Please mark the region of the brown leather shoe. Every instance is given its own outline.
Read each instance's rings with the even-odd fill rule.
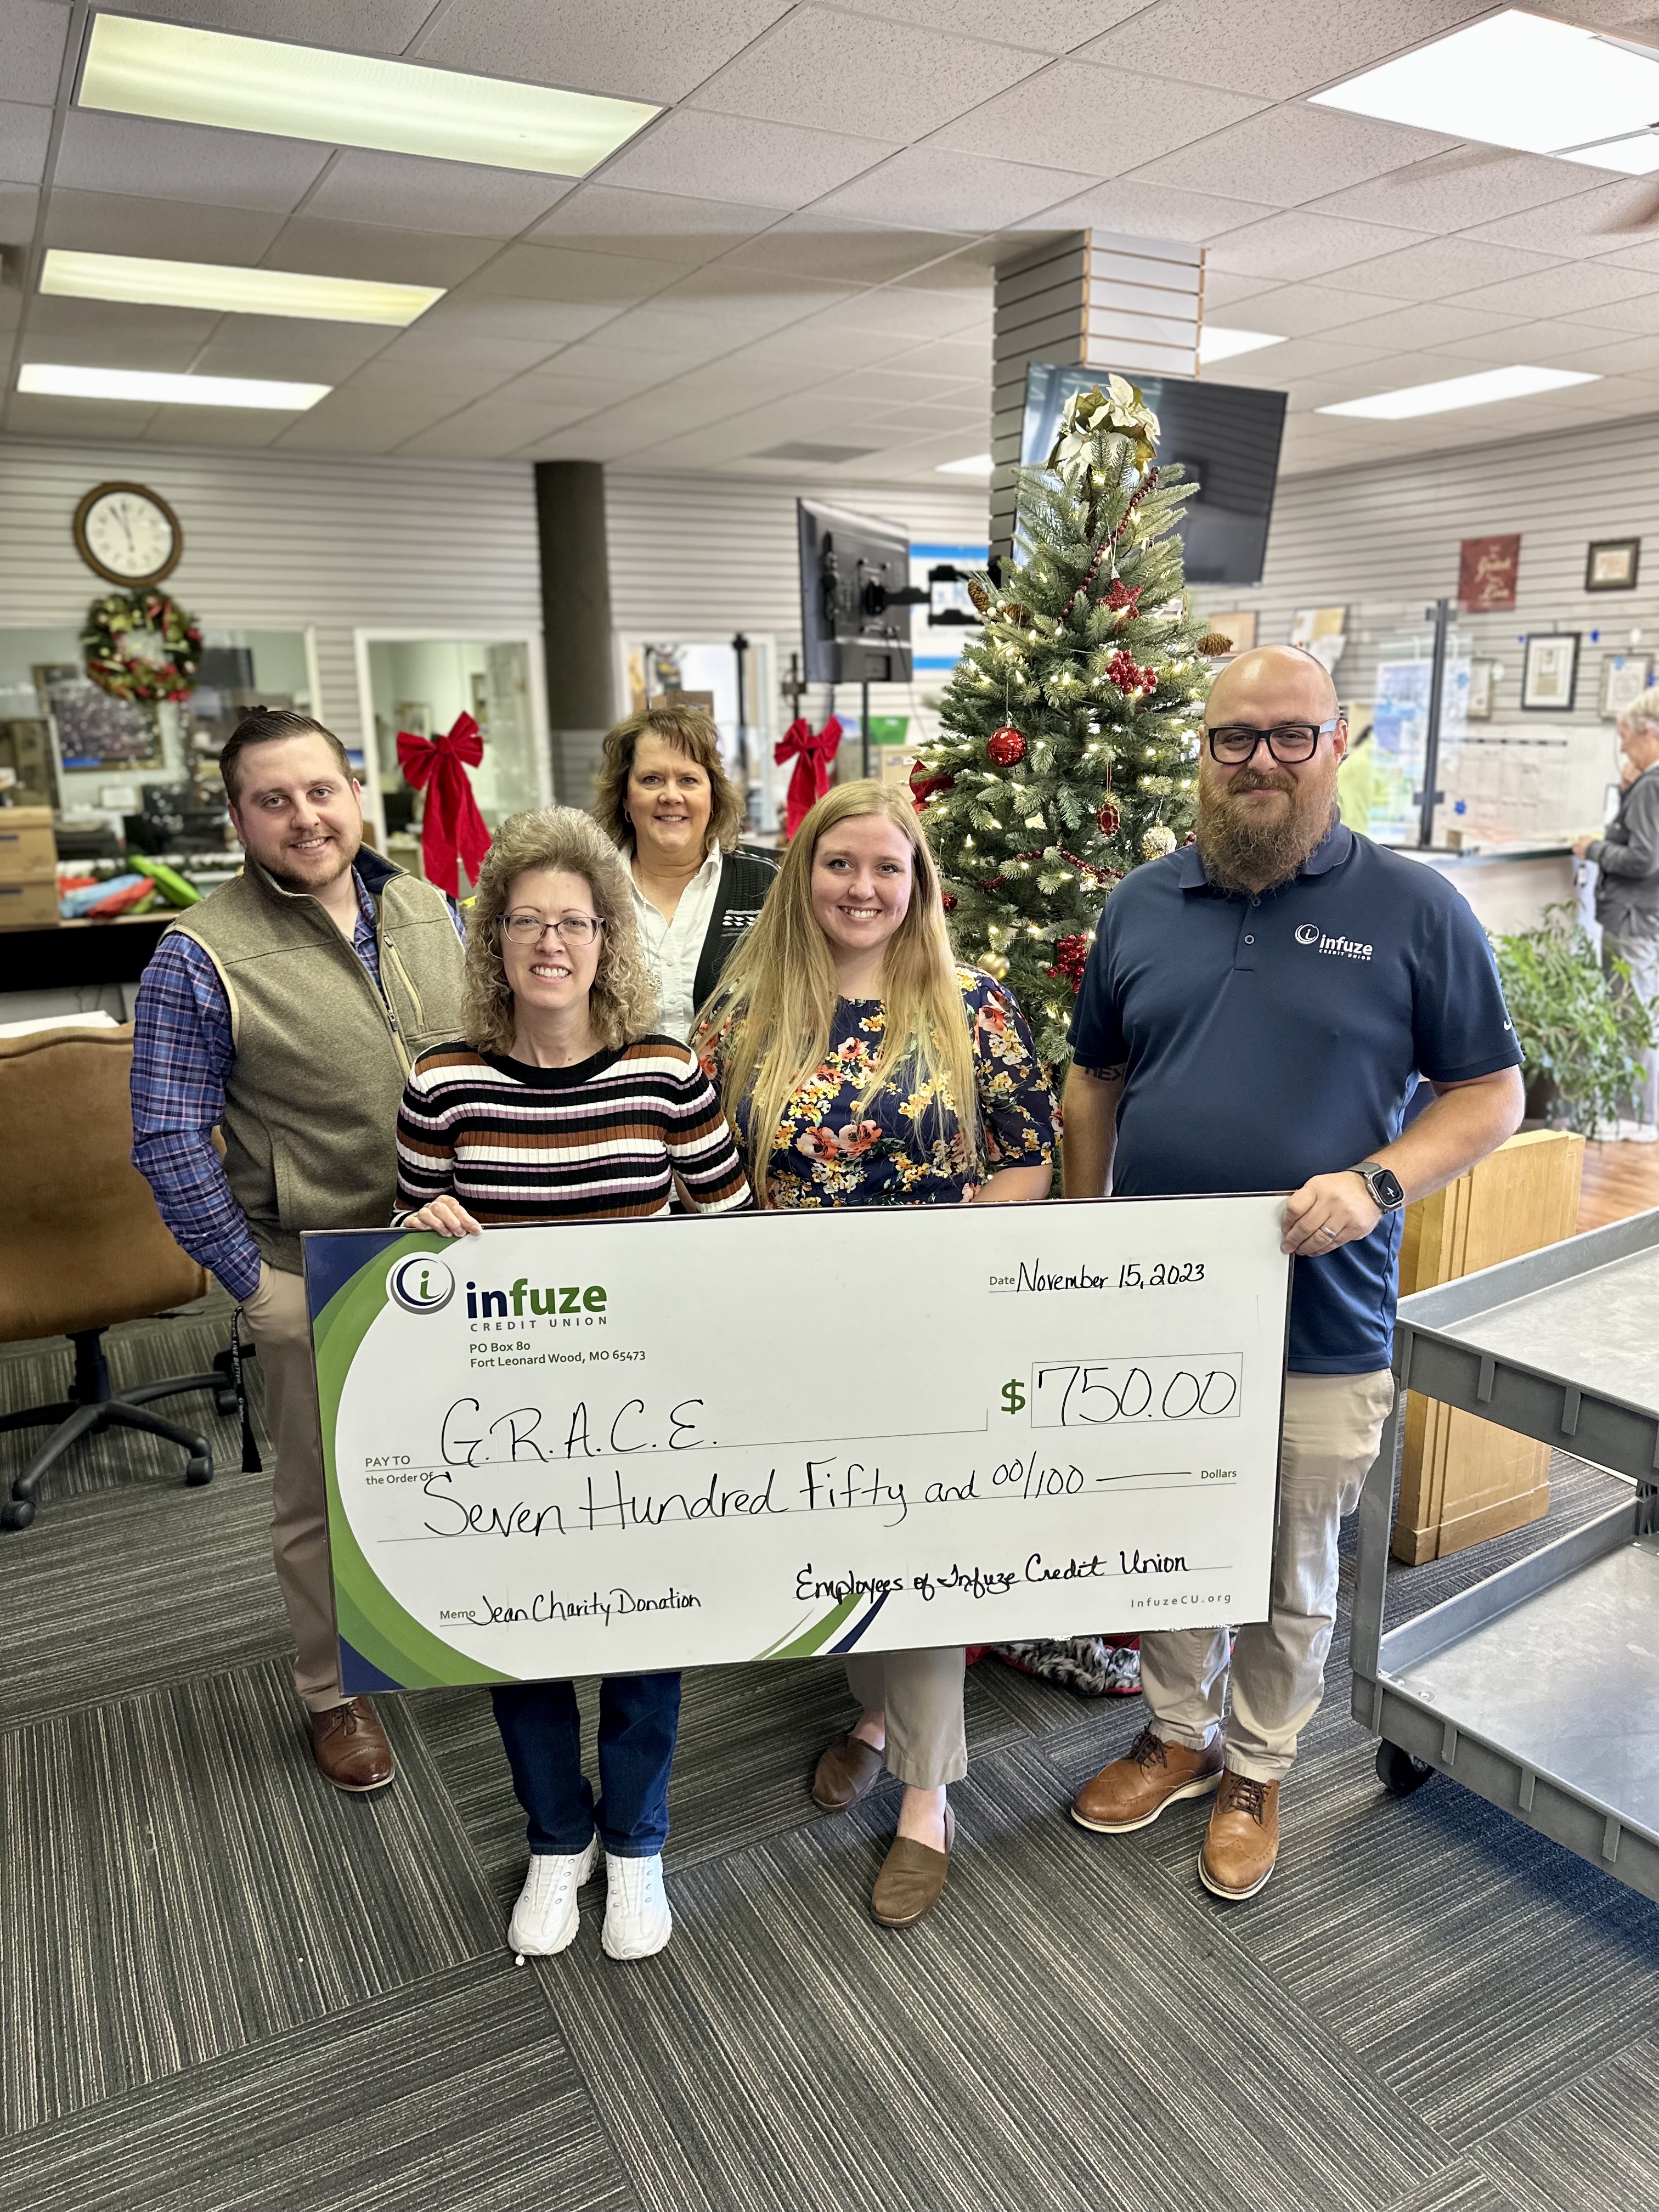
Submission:
[[[818,1759],[811,1785],[811,1795],[817,1804],[826,1809],[843,1809],[862,1798],[876,1785],[884,1771],[884,1753],[848,1732],[831,1741]]]
[[[1079,1791],[1070,1810],[1077,1823],[1097,1832],[1123,1833],[1150,1826],[1171,1802],[1203,1796],[1217,1788],[1222,1775],[1224,1752],[1219,1737],[1202,1752],[1160,1740],[1150,1726],[1144,1727],[1126,1756],[1109,1764]]]
[[[947,1804],[945,1815],[945,1848],[940,1851],[908,1838],[896,1835],[873,1887],[871,1906],[876,1921],[888,1928],[902,1928],[918,1921],[936,1903],[945,1885],[956,1826],[954,1814]]]
[[[1279,1782],[1263,1783],[1228,1770],[1212,1810],[1199,1861],[1199,1874],[1206,1887],[1219,1897],[1238,1901],[1254,1896],[1266,1885],[1274,1868],[1279,1840]]]
[[[343,1791],[362,1793],[380,1789],[393,1781],[395,1768],[391,1746],[367,1698],[359,1696],[311,1716],[313,1750],[316,1765],[325,1778]]]

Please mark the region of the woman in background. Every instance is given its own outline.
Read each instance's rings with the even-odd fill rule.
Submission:
[[[654,1032],[655,1004],[623,863],[589,817],[572,808],[520,812],[502,824],[483,863],[469,920],[464,1008],[466,1040],[422,1053],[408,1079],[398,1120],[399,1226],[455,1237],[484,1227],[666,1215],[674,1180],[695,1212],[717,1213],[743,1207],[750,1197],[741,1164],[707,1077],[684,1044]],[[662,1878],[667,1790],[681,1699],[678,1672],[603,1677],[599,1726],[599,1802],[581,1770],[578,1700],[569,1681],[516,1683],[491,1689],[494,1709],[528,1827],[531,1861],[507,1935],[519,1958],[562,1952],[579,1929],[578,1893],[604,1844],[608,1893],[602,1945],[614,1959],[642,1959],[665,1945],[673,1925]]]
[[[694,1041],[747,1148],[754,1188],[763,1206],[797,1208],[1036,1201],[1049,1190],[1057,1112],[1018,1005],[986,972],[957,963],[945,927],[939,878],[908,793],[860,781],[836,787],[811,810],[789,848],[773,891],[699,1019]],[[845,1667],[860,1715],[818,1759],[812,1795],[827,1810],[844,1808],[868,1793],[885,1767],[905,1785],[895,1838],[873,1888],[872,1910],[882,1924],[899,1928],[921,1917],[943,1892],[955,1827],[945,1786],[966,1775],[963,1648],[848,1656]]]
[[[635,915],[658,990],[659,1030],[683,1041],[690,1036],[695,1008],[712,993],[726,961],[753,923],[777,871],[770,860],[733,849],[743,817],[742,797],[725,773],[715,724],[705,713],[684,708],[658,708],[617,724],[605,737],[592,813],[628,860]]]

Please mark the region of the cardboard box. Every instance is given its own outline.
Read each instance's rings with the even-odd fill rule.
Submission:
[[[40,928],[58,926],[60,918],[56,876],[46,878],[26,880],[0,878],[0,929]]]
[[[55,881],[57,854],[52,815],[49,807],[0,807],[0,880],[13,882]]]
[[[1400,1286],[1402,1297],[1540,1248],[1575,1234],[1585,1139],[1570,1132],[1541,1130],[1519,1133],[1446,1188],[1407,1208],[1401,1251]],[[1411,1392],[1407,1401],[1400,1497],[1392,1542],[1394,1556],[1408,1564],[1421,1564],[1545,1516],[1549,1506],[1549,1446]]]

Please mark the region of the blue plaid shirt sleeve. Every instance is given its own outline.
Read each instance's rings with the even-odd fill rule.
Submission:
[[[143,973],[135,1008],[131,1092],[134,1136],[132,1163],[150,1185],[163,1221],[179,1244],[241,1302],[252,1295],[259,1282],[260,1256],[244,1212],[233,1195],[210,1132],[224,1113],[224,1084],[235,1058],[228,1002],[211,958],[195,941],[174,933],[166,936]]]

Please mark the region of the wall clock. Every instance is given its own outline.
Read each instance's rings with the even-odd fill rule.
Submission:
[[[105,483],[88,493],[80,502],[74,520],[74,540],[82,560],[98,574],[115,584],[131,587],[158,583],[177,566],[183,551],[183,533],[176,514],[163,499],[143,485],[129,483]]]

